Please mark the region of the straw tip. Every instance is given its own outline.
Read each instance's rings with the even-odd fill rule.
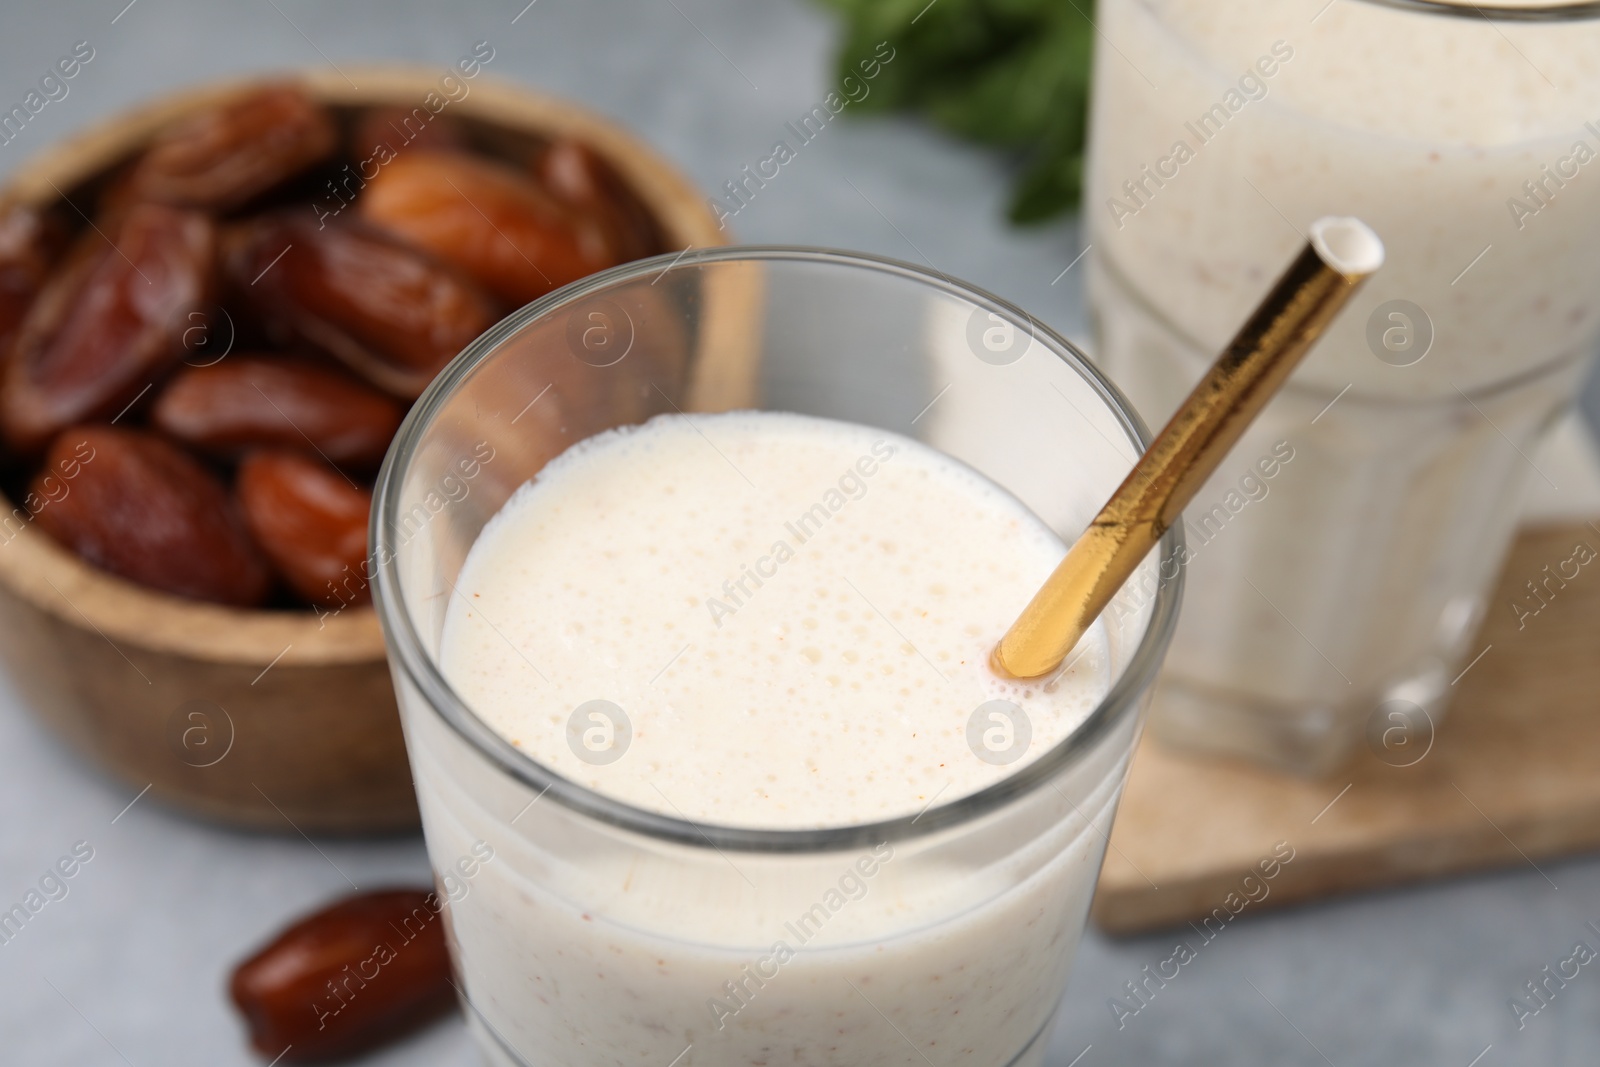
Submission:
[[[1044,678],[1059,667],[1066,654],[1039,653],[1022,645],[1007,650],[1013,634],[1009,633],[992,650],[989,659],[990,670],[999,678],[1008,681],[1029,681]]]
[[[1317,253],[1329,267],[1352,279],[1364,277],[1378,271],[1385,259],[1385,248],[1381,239],[1363,220],[1348,216],[1325,216],[1314,221],[1309,228],[1310,241]]]
[[[994,673],[1002,678],[1009,679],[1016,678],[1006,664],[1003,648],[1003,641],[992,649],[989,662],[990,668]]]

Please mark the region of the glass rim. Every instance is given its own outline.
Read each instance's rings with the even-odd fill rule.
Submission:
[[[1600,3],[1595,0],[1573,0],[1567,3],[1554,3],[1535,5],[1473,4],[1466,0],[1359,0],[1371,5],[1436,16],[1512,22],[1557,22],[1578,21],[1600,16]]]
[[[531,323],[596,292],[633,279],[721,263],[785,261],[857,269],[901,277],[1005,313],[1066,364],[1095,391],[1141,455],[1149,446],[1151,434],[1131,404],[1075,345],[1010,302],[938,272],[887,257],[825,248],[766,245],[728,246],[665,254],[611,268],[559,288],[505,317],[463,349],[415,401],[394,438],[377,477],[369,526],[369,551],[377,566],[372,583],[374,607],[384,630],[387,656],[427,703],[430,711],[501,772],[583,816],[649,837],[685,845],[740,852],[823,853],[925,836],[974,820],[1034,792],[1081,759],[1114,728],[1138,712],[1141,697],[1153,683],[1175,626],[1184,578],[1181,566],[1172,581],[1158,579],[1148,626],[1124,669],[1094,710],[1054,747],[1014,774],[983,789],[918,813],[867,823],[800,829],[764,829],[702,822],[661,814],[600,793],[561,775],[513,745],[482,720],[452,688],[422,640],[404,603],[393,531],[398,529],[399,492],[425,434],[460,385],[504,344]],[[1158,559],[1180,558],[1183,536],[1180,522],[1162,534]]]

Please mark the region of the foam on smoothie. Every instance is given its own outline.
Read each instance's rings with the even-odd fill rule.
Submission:
[[[537,761],[574,781],[644,809],[710,823],[779,829],[847,825],[906,815],[973,793],[1021,769],[1066,737],[1097,705],[1109,687],[1109,649],[1098,625],[1081,643],[1067,672],[1051,687],[1003,682],[987,666],[988,651],[1066,551],[1059,538],[1013,498],[976,473],[920,443],[880,430],[793,414],[667,415],[582,441],[521,488],[482,531],[460,574],[443,633],[440,660],[449,682],[490,726]],[[598,699],[623,710],[631,736],[620,759],[598,763],[570,741],[569,723],[579,706]],[[970,740],[1004,753],[1020,731],[1015,717],[983,715],[976,735],[968,727],[979,706],[998,699],[1019,708],[1031,737],[1015,760],[979,758]]]

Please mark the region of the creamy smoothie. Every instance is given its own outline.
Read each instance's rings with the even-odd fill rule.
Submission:
[[[1014,776],[1063,741],[1102,701],[1113,679],[1106,634],[1097,625],[1051,683],[1009,684],[989,672],[988,651],[1065,552],[1061,539],[1008,494],[938,451],[885,431],[794,414],[665,416],[577,444],[516,493],[479,534],[455,583],[438,653],[443,675],[479,717],[531,759],[609,799],[706,826],[802,831],[916,817]],[[437,859],[489,835],[497,853],[450,912],[464,984],[478,1029],[508,1064],[609,1064],[1037,1064],[1089,904],[1126,755],[1035,791],[1006,816],[909,844],[866,833],[856,847],[800,856],[622,836],[575,842],[571,814],[536,796],[520,811],[492,812],[449,765],[450,756],[411,740],[431,852]]]
[[[1310,220],[1329,212],[1361,216],[1382,236],[1390,257],[1188,511],[1188,608],[1171,652],[1157,719],[1179,738],[1316,770],[1338,758],[1378,700],[1400,697],[1431,710],[1441,707],[1485,609],[1484,595],[1513,529],[1519,485],[1547,477],[1529,462],[1539,436],[1566,405],[1595,349],[1600,306],[1600,23],[1498,22],[1408,11],[1364,0],[1107,0],[1097,16],[1106,41],[1097,54],[1086,214],[1095,255],[1091,284],[1102,361],[1150,421],[1170,413],[1296,249]]]
[[[1105,638],[1097,629],[1078,651],[1074,667],[1049,688],[1003,681],[986,666],[990,649],[1064,553],[1060,539],[1013,499],[968,469],[908,439],[858,426],[778,413],[739,413],[693,419],[673,415],[592,438],[560,457],[515,495],[480,535],[462,572],[440,651],[446,676],[481,717],[531,757],[571,779],[631,804],[701,822],[775,829],[849,825],[914,814],[937,795],[953,801],[1011,774],[1064,738],[1097,705],[1107,686]],[[974,709],[989,701],[1010,701],[1029,725],[1032,741],[1016,761],[989,763],[972,755],[966,731]],[[631,732],[627,751],[613,762],[568,738],[572,710],[599,698],[623,709]],[[582,715],[582,729],[616,730]]]

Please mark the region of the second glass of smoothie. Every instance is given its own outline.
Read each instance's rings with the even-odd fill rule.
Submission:
[[[472,346],[418,401],[380,477],[373,526],[377,587],[431,859],[442,877],[459,990],[483,1050],[497,1064],[821,1065],[1040,1064],[1076,948],[1153,677],[1176,619],[1179,582],[1162,581],[1154,553],[1054,679],[1010,684],[989,672],[988,651],[1133,463],[1146,433],[1128,406],[1070,345],[1004,302],[931,273],[889,261],[807,250],[730,248],[635,264],[580,282],[520,311]],[[1181,549],[1171,531],[1158,556]]]
[[[1485,600],[1517,523],[1520,487],[1550,478],[1532,462],[1543,434],[1570,406],[1596,352],[1600,315],[1600,21],[1592,4],[1479,5],[1405,0],[1106,0],[1099,7],[1085,215],[1092,247],[1090,285],[1100,361],[1152,422],[1165,418],[1199,378],[1314,218],[1331,212],[1362,217],[1384,238],[1388,259],[1186,512],[1189,609],[1174,641],[1152,722],[1158,734],[1177,743],[1311,773],[1329,771],[1361,740],[1403,721],[1416,738],[1444,708],[1461,674],[1485,649],[1473,639],[1487,611],[1521,619],[1531,607]],[[1530,573],[1528,606],[1545,593]]]

